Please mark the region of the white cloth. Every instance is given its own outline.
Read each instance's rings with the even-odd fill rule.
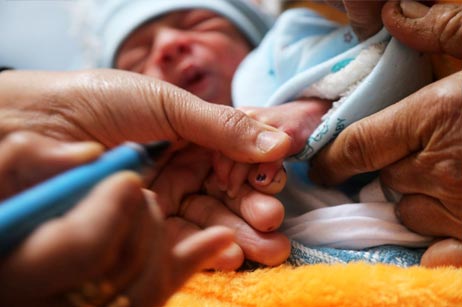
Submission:
[[[318,198],[323,192],[329,195],[329,203],[324,203],[325,207],[315,209],[301,215],[285,219],[283,230],[289,237],[308,246],[323,246],[347,249],[360,249],[375,246],[389,244],[411,247],[425,247],[433,240],[428,237],[421,236],[410,231],[399,222],[394,213],[395,204],[387,200],[380,182],[376,179],[361,190],[359,202],[345,202],[344,195],[340,195],[334,200],[336,194],[331,191],[324,191],[317,189]],[[341,203],[341,205],[332,206],[333,203]],[[306,197],[304,201],[309,201]]]

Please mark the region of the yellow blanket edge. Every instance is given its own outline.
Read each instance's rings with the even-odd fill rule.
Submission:
[[[228,307],[245,307],[262,306],[266,307],[295,306],[354,306],[358,307],[365,306],[424,306],[428,307],[437,306],[462,306],[462,269],[456,269],[451,267],[432,269],[420,267],[402,268],[394,266],[380,264],[374,265],[363,263],[328,265],[324,264],[293,267],[287,265],[271,268],[260,269],[250,272],[230,272],[198,273],[184,285],[182,289],[167,302],[166,307],[196,306],[205,307],[209,306]]]

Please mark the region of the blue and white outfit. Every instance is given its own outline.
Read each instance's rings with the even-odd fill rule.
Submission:
[[[431,66],[426,57],[400,44],[383,29],[374,36],[360,43],[349,26],[341,26],[322,17],[307,9],[292,9],[282,15],[257,49],[246,58],[237,70],[233,84],[233,102],[235,106],[273,106],[305,97],[318,97],[334,101],[333,108],[323,117],[323,121],[308,139],[305,148],[295,157],[302,162],[286,162],[288,181],[285,189],[279,196],[286,209],[286,218],[282,230],[295,242],[294,249],[311,263],[314,254],[324,253],[323,259],[334,258],[340,261],[361,260],[379,261],[407,265],[418,263],[420,255],[415,256],[412,249],[402,247],[416,248],[428,246],[432,238],[424,237],[410,231],[397,220],[394,213],[394,204],[400,196],[385,187],[376,179],[364,186],[356,187],[357,191],[337,189],[327,189],[315,186],[307,177],[308,165],[306,161],[350,124],[396,102],[431,82]],[[317,248],[311,251],[299,251],[304,246]]]

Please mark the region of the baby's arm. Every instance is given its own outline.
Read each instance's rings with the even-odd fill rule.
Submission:
[[[281,105],[269,107],[246,107],[241,109],[251,117],[257,120],[275,127],[285,132],[292,137],[292,148],[288,156],[293,155],[301,151],[307,139],[318,125],[321,123],[321,119],[331,106],[331,102],[329,101],[316,98],[305,98]],[[286,176],[282,164],[283,160],[266,163],[252,165],[248,164],[236,163],[216,152],[213,159],[213,165],[218,185],[222,191],[226,191],[230,197],[234,197],[238,193],[239,189],[246,181],[255,188],[260,191],[265,193],[274,194],[280,191],[284,187],[286,180]]]

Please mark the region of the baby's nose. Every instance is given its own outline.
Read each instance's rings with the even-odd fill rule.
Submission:
[[[157,34],[154,44],[153,49],[155,53],[154,59],[156,63],[162,65],[175,63],[180,59],[191,52],[191,42],[187,35],[183,31],[174,29],[166,29]]]

